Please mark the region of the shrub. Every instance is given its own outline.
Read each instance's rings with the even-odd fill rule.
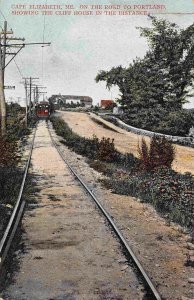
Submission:
[[[140,163],[139,159],[134,156],[133,154],[129,153],[124,154],[120,153],[119,154],[117,157],[117,159],[118,165],[119,165],[123,167],[129,171],[131,172],[136,170],[137,169],[138,169]]]
[[[194,204],[193,200],[194,194],[194,181],[192,175],[188,173],[184,175],[176,173],[176,172],[168,168],[162,167],[164,168],[158,168],[157,172],[151,172],[137,173],[132,175],[124,176],[120,176],[119,172],[115,172],[110,178],[103,180],[104,184],[114,192],[120,194],[133,196],[139,198],[142,202],[146,202],[151,204],[161,213],[170,220],[176,222],[181,225],[192,228],[194,208]]]
[[[148,147],[144,139],[139,147],[139,153],[141,157],[141,162],[131,154],[122,154],[116,151],[114,145],[113,141],[103,138],[101,142],[94,135],[92,139],[86,139],[75,134],[64,121],[57,118],[52,118],[53,125],[56,131],[65,139],[65,143],[78,153],[83,154],[91,158],[90,165],[97,170],[105,175],[109,178],[103,179],[103,183],[114,192],[125,195],[130,195],[138,198],[145,202],[151,203],[155,208],[169,219],[182,225],[191,228],[193,219],[193,213],[194,181],[191,174],[182,175],[175,172],[170,167],[174,158],[175,153],[173,145],[164,138],[153,137]],[[97,159],[97,152],[101,161]],[[101,144],[101,149],[99,152],[99,144]],[[109,163],[114,157],[114,161]],[[141,164],[141,170],[138,169]]]
[[[110,138],[106,138],[104,136],[100,142],[98,142],[97,156],[97,160],[98,159],[102,161],[111,162],[115,160],[117,155],[117,154],[114,143],[114,139],[110,140]]]
[[[150,171],[156,169],[162,166],[164,166],[170,168],[175,157],[175,149],[172,143],[169,141],[164,137],[153,136],[151,139],[149,147],[146,143],[144,138],[142,138],[141,144],[138,145],[138,151],[139,157],[141,161],[141,166],[143,170]]]
[[[185,109],[181,109],[174,111],[170,111],[160,106],[156,108],[141,108],[140,110],[138,106],[137,107],[133,107],[129,110],[126,110],[123,116],[121,117],[123,121],[132,126],[143,129],[168,135],[180,136],[184,136],[188,134],[191,127],[194,126],[194,116],[192,111]]]
[[[0,165],[1,167],[8,166],[6,167],[11,166],[16,164],[18,157],[16,154],[17,148],[17,146],[15,142],[10,142],[0,136]]]
[[[7,140],[12,141],[16,141],[24,136],[29,134],[30,132],[29,128],[27,128],[23,125],[18,123],[13,124],[15,125],[8,125],[7,128]]]
[[[89,165],[98,172],[100,173],[107,174],[107,169],[108,171],[107,165],[105,163],[98,160],[92,160]]]
[[[160,106],[156,108],[151,107],[141,108],[141,109],[137,106],[133,107],[132,106],[130,110],[125,110],[123,117],[122,115],[122,120],[128,124],[133,126],[139,128],[152,131],[155,132],[159,132],[158,127],[162,119],[163,120],[164,119],[167,112],[165,109]]]
[[[194,117],[193,112],[192,112],[188,110],[182,109],[178,111],[174,111],[167,113],[163,120],[160,123],[158,127],[158,132],[160,132],[164,134],[168,134],[180,136],[184,136],[188,134],[190,129],[194,124]]]
[[[84,155],[90,158],[97,159],[104,161],[110,162],[116,159],[118,153],[115,148],[114,141],[115,140],[111,140],[108,138],[104,138],[103,137],[101,141],[94,135],[91,139],[87,138],[81,137],[72,131],[66,123],[62,120],[58,118],[52,116],[51,120],[56,131],[56,133],[64,138],[64,143],[71,148],[76,152],[82,155]]]
[[[22,180],[23,175],[23,171],[18,169],[15,167],[9,167],[5,166],[7,167],[0,167],[0,192],[1,204],[2,202],[7,203],[13,203],[19,192],[19,190]]]

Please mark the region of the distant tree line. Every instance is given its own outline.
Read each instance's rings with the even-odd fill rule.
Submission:
[[[95,78],[96,82],[105,81],[108,89],[114,85],[118,85],[120,92],[120,97],[118,101],[125,110],[123,119],[131,125],[142,128],[168,134],[181,135],[187,134],[194,121],[193,112],[183,109],[183,105],[192,96],[191,91],[193,85],[194,71],[194,23],[185,29],[180,29],[177,25],[166,20],[150,17],[153,25],[149,28],[139,28],[142,37],[146,38],[149,46],[148,50],[143,58],[136,58],[126,69],[121,66],[114,67],[109,71],[100,71]]]

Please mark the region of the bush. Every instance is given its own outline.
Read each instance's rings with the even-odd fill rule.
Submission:
[[[7,128],[7,140],[12,141],[16,141],[24,136],[29,134],[30,133],[30,129],[25,127],[25,126],[21,124],[16,123],[13,125],[8,125]]]
[[[19,192],[19,189],[22,181],[23,175],[23,171],[18,169],[15,167],[9,167],[5,166],[7,167],[0,167],[0,192],[1,204],[2,202],[7,203],[13,203]]]
[[[181,225],[192,228],[194,205],[193,201],[194,193],[194,181],[192,175],[188,173],[184,175],[178,174],[172,170],[168,168],[158,168],[157,172],[149,172],[139,173],[131,175],[125,176],[120,176],[118,172],[115,172],[110,179],[103,180],[104,184],[114,192],[120,194],[124,195],[128,195],[139,198],[142,202],[146,202],[151,204],[161,213],[170,220],[176,222]]]
[[[166,114],[165,118],[161,121],[158,127],[158,132],[160,132],[164,134],[170,134],[180,136],[184,136],[188,134],[190,129],[194,124],[194,117],[193,112],[192,112],[188,110],[182,109],[178,111],[169,112],[171,113]]]
[[[1,238],[11,214],[12,211],[16,200],[19,193],[20,186],[22,181],[23,172],[15,167],[9,167],[5,166],[7,167],[0,167],[0,200],[1,198],[0,205],[0,238]]]
[[[100,142],[98,142],[97,153],[97,159],[101,160],[102,161],[111,162],[116,160],[117,153],[115,147],[114,143],[114,139],[110,140],[110,138],[106,138],[104,136]]]
[[[162,166],[170,168],[175,157],[175,149],[172,143],[169,141],[164,137],[153,136],[151,139],[149,147],[146,143],[144,138],[142,138],[141,144],[138,145],[138,151],[139,157],[141,161],[141,166],[143,170],[149,171],[154,170]]]
[[[108,177],[107,179],[103,179],[103,183],[114,192],[125,195],[130,195],[139,198],[144,202],[150,203],[167,218],[191,229],[193,218],[193,213],[194,181],[191,174],[182,175],[177,173],[170,168],[174,158],[175,153],[173,145],[164,138],[153,137],[148,147],[144,139],[139,147],[139,151],[141,158],[141,162],[131,154],[122,154],[116,151],[112,140],[103,138],[100,142],[94,135],[93,139],[86,139],[75,134],[64,121],[57,118],[52,118],[53,125],[57,133],[61,135],[65,139],[65,143],[69,146],[76,152],[91,158],[90,165],[94,168]],[[100,143],[102,148],[99,148]],[[102,160],[96,160],[98,158]],[[141,165],[141,171],[139,169]]]
[[[169,111],[159,106],[156,108],[146,108],[139,109],[139,107],[133,107],[129,110],[126,110],[122,118],[123,121],[132,126],[143,129],[168,135],[180,136],[184,136],[188,135],[190,129],[194,124],[194,115],[190,110],[182,109],[174,111]]]
[[[134,156],[133,154],[129,153],[124,154],[120,153],[119,154],[117,157],[117,159],[118,165],[123,167],[129,171],[131,172],[134,171],[139,168],[140,163],[139,159]]]
[[[159,132],[158,127],[160,123],[165,117],[166,113],[167,113],[165,109],[159,106],[158,105],[157,109],[152,107],[148,108],[141,108],[141,109],[137,106],[133,107],[129,110],[125,110],[125,112],[123,116],[122,115],[122,120],[128,124],[137,128],[148,130],[155,132]]]
[[[92,139],[88,138],[81,137],[73,132],[66,123],[62,120],[58,118],[52,116],[51,120],[55,129],[57,134],[64,138],[64,140],[65,144],[71,148],[76,152],[82,155],[84,155],[90,158],[97,159],[104,161],[110,162],[115,160],[118,154],[118,153],[115,148],[114,141],[113,139],[112,142],[109,138],[105,138],[103,137],[101,141],[95,136],[94,135]]]
[[[0,136],[0,167],[6,167],[15,165],[17,161],[18,157],[16,153],[17,149],[17,146],[15,142],[10,142]]]

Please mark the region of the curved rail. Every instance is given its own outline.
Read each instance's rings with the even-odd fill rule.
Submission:
[[[155,300],[162,300],[162,299],[148,275],[141,264],[133,251],[126,240],[121,232],[109,214],[102,205],[91,190],[89,188],[87,185],[73,169],[63,156],[63,154],[59,148],[54,140],[48,126],[48,129],[52,142],[59,154],[62,159],[66,164],[73,174],[78,180],[91,197],[102,212],[112,227],[117,236],[122,243],[124,245],[125,249],[130,256],[134,262],[137,268],[143,277],[153,296]]]
[[[22,215],[25,204],[25,201],[22,200],[22,196],[28,171],[31,159],[34,143],[37,126],[37,123],[36,125],[31,146],[29,156],[25,166],[25,169],[22,182],[17,200],[7,226],[3,236],[0,242],[0,267],[2,267],[2,265],[6,257],[12,241]]]

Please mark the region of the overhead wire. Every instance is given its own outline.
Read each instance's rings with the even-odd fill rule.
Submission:
[[[6,19],[4,15],[0,9],[0,13],[5,21],[7,21],[7,23],[11,29],[11,26],[7,20]],[[1,28],[3,29],[2,26]]]
[[[42,47],[42,85],[44,85],[44,46],[43,44]],[[45,40],[45,36],[46,22],[46,15],[44,15],[43,22],[43,30],[42,39],[44,45]],[[47,0],[45,2],[45,7],[47,4]]]
[[[6,22],[6,19],[4,15],[0,9],[0,13]]]
[[[16,61],[15,57],[14,56],[13,60],[15,64],[19,74],[21,77],[22,79],[24,77],[20,68],[17,62]],[[11,28],[11,25],[9,23],[6,19],[4,15],[0,9],[0,14],[7,23],[10,28]],[[0,27],[3,32],[4,29],[1,25]],[[8,40],[10,39],[7,39],[8,45],[10,41]],[[10,51],[11,50],[7,50],[9,54]]]
[[[15,59],[16,58],[13,59],[19,73],[22,79],[24,77],[19,66],[18,65]]]

